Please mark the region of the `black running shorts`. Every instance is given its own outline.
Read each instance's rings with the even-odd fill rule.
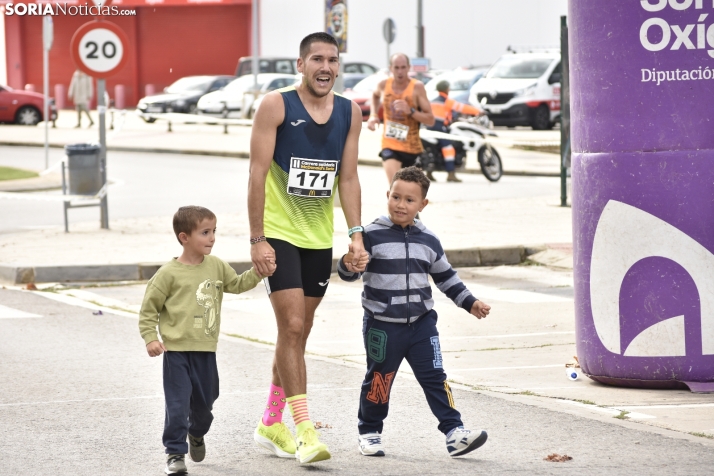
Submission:
[[[273,275],[265,279],[266,287],[269,294],[273,292],[288,289],[300,288],[304,290],[304,295],[310,297],[323,297],[328,285],[332,268],[332,248],[326,249],[309,249],[297,247],[286,241],[273,238],[267,238],[267,242],[272,246],[275,251],[277,268]]]
[[[400,161],[402,164],[402,168],[403,168],[415,165],[416,160],[421,154],[414,154],[395,150],[386,148],[379,153],[380,157],[384,160],[392,159]]]

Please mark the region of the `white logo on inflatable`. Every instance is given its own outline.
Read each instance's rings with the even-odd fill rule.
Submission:
[[[590,280],[590,293],[592,314],[597,333],[605,348],[616,354],[621,354],[619,296],[621,285],[628,271],[636,262],[649,257],[662,257],[675,261],[690,274],[699,292],[700,302],[703,355],[714,355],[714,255],[692,238],[669,224],[639,209],[611,199],[606,205],[599,220],[595,234],[592,252]],[[639,334],[628,346],[624,352],[625,356],[659,357],[686,356],[684,315],[672,317],[651,326]]]

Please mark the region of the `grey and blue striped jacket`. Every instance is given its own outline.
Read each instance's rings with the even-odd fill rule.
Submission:
[[[354,281],[363,276],[364,289],[362,295],[362,304],[366,314],[378,320],[399,323],[412,323],[433,308],[434,302],[428,278],[430,274],[437,287],[458,306],[469,312],[476,299],[465,286],[447,260],[439,239],[418,220],[415,225],[404,228],[393,223],[389,218],[382,216],[366,227],[363,236],[365,248],[371,257],[370,261],[364,273],[353,273],[347,270],[340,259],[338,265],[338,274],[344,281]]]

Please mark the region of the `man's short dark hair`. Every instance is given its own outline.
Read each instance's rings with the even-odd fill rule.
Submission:
[[[310,52],[311,45],[317,42],[330,44],[335,46],[338,50],[338,57],[339,55],[339,46],[335,38],[327,33],[323,32],[317,32],[308,35],[301,41],[300,46],[300,57],[304,60]]]
[[[393,177],[390,186],[394,184],[398,180],[415,183],[419,184],[422,190],[422,198],[426,198],[428,190],[430,185],[430,181],[422,171],[422,170],[415,166],[410,166],[399,170]]]
[[[183,232],[189,235],[195,230],[197,229],[201,221],[205,219],[217,219],[213,212],[206,208],[198,206],[183,206],[185,207],[180,207],[173,217],[173,228],[179,243],[183,244],[179,238],[179,234]]]

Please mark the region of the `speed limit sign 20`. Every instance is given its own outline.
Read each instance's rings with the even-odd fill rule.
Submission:
[[[125,52],[128,42],[126,34],[116,24],[106,21],[92,21],[81,26],[75,33],[72,39],[70,48],[72,56],[79,69],[96,78],[106,78],[117,72],[125,63],[127,59]]]

